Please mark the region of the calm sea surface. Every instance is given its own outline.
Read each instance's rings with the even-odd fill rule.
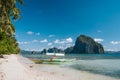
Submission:
[[[66,67],[73,69],[87,71],[92,73],[104,75],[113,77],[118,78],[120,79],[120,53],[110,53],[108,54],[66,54],[65,57],[58,57],[58,58],[73,59],[75,58],[76,60],[72,62],[64,64],[61,65],[65,65],[63,66]],[[24,57],[38,59],[48,59],[52,57],[50,56],[43,55],[37,54],[30,54],[32,55],[26,54],[22,54]]]

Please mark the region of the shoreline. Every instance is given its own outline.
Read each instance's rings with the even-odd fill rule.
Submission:
[[[0,58],[0,79],[3,80],[119,80],[119,79],[107,76],[96,74],[91,73],[84,71],[80,71],[68,68],[60,67],[56,65],[42,64],[33,64],[35,63],[29,60],[29,59],[24,57],[20,55],[15,55],[11,54],[13,55],[9,55],[4,58]]]

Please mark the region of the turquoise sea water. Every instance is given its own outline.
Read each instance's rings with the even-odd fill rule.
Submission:
[[[92,73],[104,75],[113,77],[118,78],[120,79],[120,53],[111,53],[109,54],[68,54],[64,57],[57,57],[60,58],[71,59],[76,58],[76,60],[72,62],[64,64],[61,64],[62,66],[67,67],[73,69],[87,71]],[[26,54],[21,54],[24,56],[28,58],[41,59],[48,59],[52,56],[48,56],[37,54],[30,54],[32,55]]]

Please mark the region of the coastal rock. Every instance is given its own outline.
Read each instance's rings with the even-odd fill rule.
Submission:
[[[39,53],[45,54],[43,53],[47,53],[47,50],[45,49],[44,49]]]
[[[49,53],[61,53],[62,52],[63,54],[64,51],[55,47],[51,48],[50,48],[46,51]]]
[[[73,46],[67,48],[63,51],[66,53],[71,53],[73,50]]]
[[[90,37],[84,35],[80,35],[77,39],[75,43],[75,47],[74,45],[72,52],[71,50],[71,53],[104,53],[104,49],[102,45],[101,44],[96,42]]]

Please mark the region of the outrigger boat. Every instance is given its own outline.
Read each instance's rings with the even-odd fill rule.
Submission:
[[[57,56],[65,56],[65,54],[63,53],[46,53],[46,56],[53,56],[49,59],[37,60],[33,61],[36,63],[49,64],[57,64],[65,62],[71,62],[77,60],[75,59],[67,59],[61,58],[63,59],[57,59]]]

